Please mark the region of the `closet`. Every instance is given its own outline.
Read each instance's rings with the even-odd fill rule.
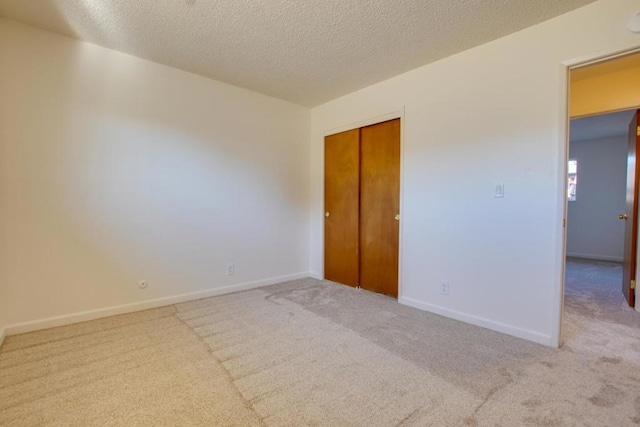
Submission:
[[[326,279],[354,287],[358,287],[394,297],[398,296],[400,154],[400,119],[388,121],[328,136],[325,139],[325,208],[324,275]]]

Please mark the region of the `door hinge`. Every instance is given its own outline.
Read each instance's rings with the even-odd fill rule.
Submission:
[[[640,136],[640,126],[637,126],[637,136]]]
[[[631,280],[630,289],[634,290],[635,288],[636,290],[636,282],[635,280]]]
[[[562,222],[562,226],[563,228],[566,227],[566,218],[563,218]]]

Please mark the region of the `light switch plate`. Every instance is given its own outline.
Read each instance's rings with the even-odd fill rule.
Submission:
[[[504,198],[504,184],[500,183],[498,183],[494,185],[494,198]]]

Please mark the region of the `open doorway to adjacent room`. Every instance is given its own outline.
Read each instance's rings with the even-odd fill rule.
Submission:
[[[569,159],[568,164],[568,189],[567,248],[565,296],[566,307],[590,316],[601,317],[617,317],[630,308],[621,289],[625,243],[625,224],[628,140],[629,123],[634,118],[635,110],[631,110],[571,120]]]
[[[640,52],[570,70],[570,125],[567,170],[567,204],[565,285],[563,327],[563,341],[577,340],[607,339],[596,335],[614,325],[621,325],[640,328],[640,313],[634,311],[635,299],[636,267],[638,263],[638,197],[640,169],[636,167],[636,152],[640,144],[640,124],[638,120],[640,101]]]

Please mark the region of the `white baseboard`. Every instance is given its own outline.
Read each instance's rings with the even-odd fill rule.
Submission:
[[[319,280],[323,280],[322,274],[320,273],[314,272],[310,272],[309,275],[309,277]]]
[[[398,300],[401,304],[446,317],[492,330],[547,346],[555,347],[550,336],[536,332],[512,326],[476,316],[463,313],[443,307],[423,302],[412,298],[404,297],[400,297]]]
[[[7,336],[35,331],[72,324],[107,317],[175,304],[204,298],[222,295],[257,288],[287,281],[310,277],[310,272],[305,272],[266,279],[188,293],[167,297],[115,306],[81,312],[10,325],[3,331]]]
[[[6,332],[5,328],[1,328],[3,329],[0,329],[0,348],[1,348],[4,341]]]
[[[572,253],[567,253],[566,256],[569,257],[579,258],[593,260],[604,261],[619,262],[623,262],[623,258],[619,257],[603,255],[592,254]]]

